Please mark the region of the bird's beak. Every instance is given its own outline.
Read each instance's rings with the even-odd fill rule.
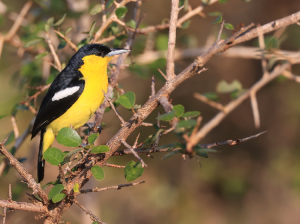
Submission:
[[[124,53],[131,51],[127,49],[111,49],[111,53],[110,51],[106,56],[107,57],[112,57],[112,56]]]

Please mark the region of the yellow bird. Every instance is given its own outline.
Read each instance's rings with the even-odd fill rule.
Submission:
[[[76,129],[84,125],[92,116],[103,101],[104,97],[103,91],[107,91],[108,84],[107,69],[107,65],[113,56],[131,51],[126,49],[114,49],[102,44],[90,44],[82,47],[78,51],[70,60],[68,64],[59,74],[54,80],[42,102],[33,127],[32,134],[33,139],[40,130],[41,132],[38,160],[38,182],[42,181],[44,177],[45,161],[43,158],[43,154],[52,144],[60,129],[71,126]]]

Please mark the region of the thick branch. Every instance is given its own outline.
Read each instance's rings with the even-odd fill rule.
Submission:
[[[0,200],[0,207],[6,207],[12,209],[23,210],[32,212],[47,213],[48,213],[48,211],[47,207],[42,205],[43,204],[35,204],[23,202],[19,202],[6,200]]]

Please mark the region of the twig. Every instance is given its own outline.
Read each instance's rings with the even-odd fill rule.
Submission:
[[[95,215],[89,210],[87,209],[76,200],[74,200],[74,203],[78,205],[82,210],[88,214],[93,221],[97,221],[99,223],[104,224],[106,224],[102,221]]]
[[[222,33],[225,21],[226,20],[223,20],[219,31],[217,40],[218,42],[221,38]]]
[[[259,46],[261,50],[261,58],[262,64],[263,76],[265,76],[269,75],[269,73],[267,67],[267,62],[266,60],[264,50],[265,52],[265,43],[263,33],[261,29],[261,26],[259,25],[258,24],[257,28],[259,44]]]
[[[164,78],[166,80],[168,80],[167,76],[159,69],[157,69]]]
[[[155,94],[155,81],[154,76],[152,76],[152,80],[151,89],[151,96],[152,98]]]
[[[172,4],[170,20],[169,33],[168,47],[167,60],[166,71],[168,80],[169,80],[175,76],[174,71],[174,57],[175,53],[176,35],[176,28],[179,10],[179,0],[172,0]]]
[[[42,199],[44,204],[47,204],[48,202],[48,198],[44,191],[42,189],[40,185],[41,184],[36,183],[36,182],[32,177],[24,168],[22,164],[4,147],[5,140],[1,143],[0,144],[0,150],[6,157],[10,162],[11,165],[15,167],[15,168],[21,176],[25,179],[28,186],[33,190],[33,194],[38,194]]]
[[[159,101],[160,103],[163,107],[166,113],[167,113],[171,112],[173,107],[172,105],[167,98],[168,97],[163,97],[165,96],[161,97]]]
[[[5,41],[11,40],[12,38],[16,33],[20,27],[24,18],[28,12],[32,5],[32,1],[28,1],[23,7],[18,15],[18,16],[13,25],[9,31],[5,36]]]
[[[51,40],[50,37],[49,32],[45,32],[45,40],[48,45],[50,50],[52,54],[56,65],[59,71],[63,70],[62,69],[61,63],[59,59],[57,54],[56,53]]]
[[[263,134],[267,132],[268,131],[264,131],[259,133],[258,134],[247,137],[240,139],[233,140],[229,140],[222,142],[218,142],[206,144],[204,144],[198,145],[202,148],[211,148],[219,146],[228,145],[233,146],[231,145],[236,145],[249,140],[255,138],[256,138]]]
[[[132,147],[127,143],[123,140],[121,140],[122,144],[130,150],[135,157],[139,160],[142,165],[143,169],[144,167],[148,167],[147,166],[140,156],[139,157],[138,153],[136,153],[134,148]]]
[[[126,166],[112,164],[105,163],[103,166],[111,167],[115,168],[119,168],[124,169],[125,167]]]
[[[0,207],[6,207],[12,209],[23,210],[31,212],[46,213],[48,214],[48,210],[47,207],[42,205],[43,204],[38,203],[34,204],[25,202],[20,202],[5,200],[0,200]]]
[[[194,93],[194,97],[199,100],[217,109],[221,111],[224,111],[224,106],[221,104],[213,101],[202,95],[198,93]]]
[[[11,121],[13,128],[14,133],[16,140],[19,136],[19,131],[16,121],[15,116],[12,115],[11,117]]]
[[[118,186],[113,186],[101,188],[97,188],[97,187],[92,189],[82,190],[79,192],[83,194],[93,192],[99,192],[109,190],[115,189],[119,190],[124,187],[134,186],[145,183],[145,181],[142,181],[138,182],[132,183],[117,185]]]
[[[78,50],[77,46],[68,38],[63,34],[59,31],[55,30],[53,31],[57,34],[67,42],[73,50],[77,52]]]
[[[286,71],[283,72],[283,74],[285,77],[298,83],[300,83],[300,76],[292,74],[291,72],[286,70]]]
[[[250,93],[250,98],[252,109],[253,114],[254,118],[255,127],[258,128],[260,127],[260,116],[258,106],[256,95],[256,92],[254,91]]]
[[[106,100],[107,100],[111,107],[114,111],[117,116],[121,122],[121,126],[122,126],[126,123],[122,117],[116,109],[112,102],[111,101],[105,93],[103,90],[103,92]]]

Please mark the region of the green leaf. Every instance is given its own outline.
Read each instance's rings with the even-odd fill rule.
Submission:
[[[157,148],[160,149],[168,148],[168,152],[169,151],[176,149],[180,149],[184,148],[184,144],[183,143],[175,142],[177,143],[172,143],[164,145],[162,145],[159,147]]]
[[[218,93],[229,93],[235,90],[240,90],[242,89],[242,85],[239,81],[235,80],[230,83],[228,83],[224,80],[220,81],[217,85],[216,90]]]
[[[222,13],[217,11],[213,12],[212,12],[207,15],[211,16],[217,16],[222,15]]]
[[[175,111],[171,111],[171,112],[164,114],[161,115],[156,118],[158,120],[167,121],[171,121],[175,116],[176,112]]]
[[[184,151],[182,150],[176,150],[174,151],[173,151],[164,156],[162,159],[166,159],[179,153],[182,153]]]
[[[182,29],[187,29],[189,26],[191,22],[191,20],[188,20],[184,22],[181,26]]]
[[[53,82],[56,77],[56,74],[52,73],[53,74],[50,74],[46,82],[46,84],[49,84]]]
[[[72,27],[70,27],[66,29],[65,34],[66,35],[68,35],[66,34],[72,30]]]
[[[50,53],[46,51],[46,52],[39,54],[35,56],[35,59],[40,59],[44,57]]]
[[[48,32],[50,28],[53,24],[54,18],[52,17],[48,19],[46,23],[44,28],[46,32]]]
[[[185,0],[179,0],[179,8],[183,6],[185,4]]]
[[[222,21],[222,15],[219,15],[212,24],[215,24],[223,22]]]
[[[227,0],[219,0],[220,3],[223,4],[229,1]]]
[[[119,99],[118,98],[120,104],[124,107],[128,109],[132,108],[134,106],[135,102],[135,93],[133,92],[129,92],[125,93],[126,94],[120,96]]]
[[[102,11],[102,7],[101,4],[96,4],[90,11],[90,15],[95,15],[101,12]]]
[[[62,145],[69,147],[76,147],[80,145],[81,143],[81,138],[77,132],[75,130],[68,127],[65,127],[60,130],[56,138],[57,141]]]
[[[110,0],[106,3],[105,8],[107,9],[113,4],[114,0]]]
[[[50,148],[49,148],[44,152],[43,156],[46,161],[53,165],[57,166],[62,162],[64,161],[64,154],[61,152],[62,151],[56,148],[52,147]]]
[[[123,6],[118,8],[117,7],[115,14],[116,12],[117,17],[120,18],[124,18],[128,10],[127,7]]]
[[[95,179],[99,180],[99,181],[103,179],[105,175],[104,176],[104,172],[102,168],[102,167],[95,165],[97,166],[93,166],[91,169],[91,171],[93,175],[95,178]]]
[[[89,37],[87,41],[88,42],[91,40],[94,34],[95,25],[95,21],[94,21],[91,26],[90,29],[89,33]]]
[[[64,40],[63,40],[59,43],[58,48],[59,49],[63,49],[67,44],[68,43]]]
[[[125,24],[128,26],[134,29],[136,28],[136,22],[132,19],[131,19]]]
[[[177,123],[176,128],[190,128],[195,126],[197,122],[196,120],[191,119],[189,120],[182,120]]]
[[[180,105],[175,105],[172,109],[172,111],[175,111],[175,116],[177,117],[181,117],[183,115],[184,111],[184,106],[183,106],[179,104]]]
[[[108,146],[106,145],[100,145],[95,147],[89,152],[95,154],[108,152],[110,150]]]
[[[79,188],[79,184],[77,183],[76,182],[73,188],[73,191],[78,193],[79,191],[80,193]]]
[[[43,39],[35,39],[28,41],[24,46],[24,48],[27,48],[32,46],[36,44],[42,40]]]
[[[91,224],[100,224],[96,221],[95,221]]]
[[[48,195],[48,199],[51,200],[54,196],[58,194],[63,190],[64,190],[64,188],[63,184],[58,184],[54,186],[50,191]]]
[[[0,115],[0,119],[2,119],[8,116],[9,115]]]
[[[198,111],[189,111],[191,112],[187,112],[182,115],[182,117],[187,118],[196,117],[200,115],[201,113]]]
[[[99,133],[93,133],[95,134],[91,134],[88,138],[88,143],[93,144],[95,142],[99,135]]]
[[[194,148],[194,153],[195,151],[196,155],[206,158],[208,158],[208,154],[206,153],[210,152],[213,152],[214,153],[218,151],[214,149],[202,148],[198,145],[197,144]]]
[[[209,92],[201,94],[202,95],[208,99],[214,101],[219,101],[220,99],[220,98],[217,93],[212,92]]]
[[[58,26],[62,24],[65,19],[66,15],[66,12],[62,17],[62,18],[58,20],[55,24],[52,25],[54,26]]]
[[[59,193],[55,195],[52,199],[53,203],[56,203],[62,201],[66,196],[67,195],[63,193]]]
[[[143,174],[144,170],[142,167],[141,163],[132,161],[130,161],[125,167],[124,171],[125,179],[129,182],[133,181],[138,178]]]
[[[235,29],[234,28],[234,26],[233,25],[229,23],[225,23],[224,25],[226,29],[231,30]]]
[[[7,140],[4,145],[6,145],[4,146],[8,145],[14,141],[15,137],[14,132],[12,131],[8,134],[9,136]]]

